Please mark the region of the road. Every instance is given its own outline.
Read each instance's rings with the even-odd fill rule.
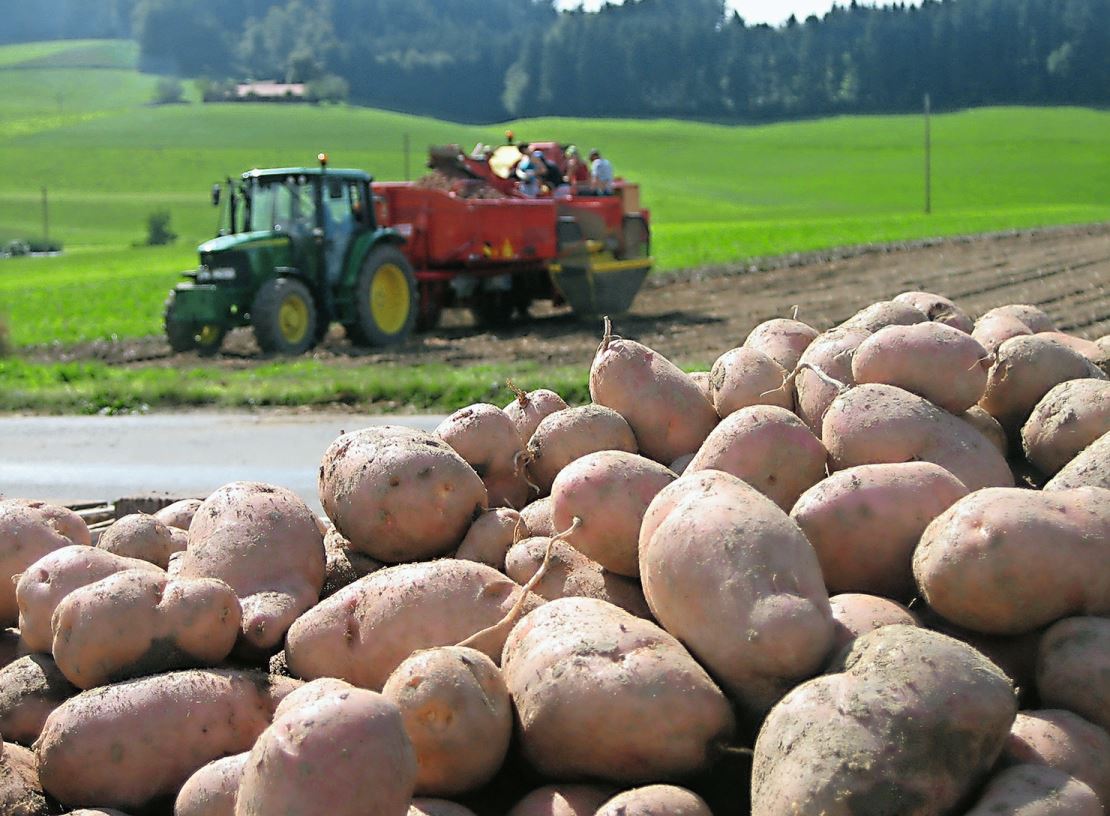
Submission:
[[[62,504],[81,500],[112,500],[126,496],[165,493],[181,497],[206,495],[221,485],[237,480],[263,481],[288,488],[300,495],[314,511],[321,512],[316,489],[317,468],[326,448],[341,432],[381,424],[398,424],[430,430],[438,424],[442,416],[373,416],[331,413],[296,414],[203,412],[121,416],[67,417],[0,417],[0,495],[5,497],[38,498]]]

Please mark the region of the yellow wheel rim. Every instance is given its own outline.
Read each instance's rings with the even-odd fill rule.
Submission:
[[[206,324],[200,328],[195,338],[197,343],[202,346],[207,346],[215,343],[219,336],[220,330],[218,326],[214,324]]]
[[[291,295],[282,302],[279,310],[278,319],[279,330],[283,339],[289,343],[297,343],[304,339],[308,329],[309,321],[309,315],[307,303],[300,297],[296,295]]]
[[[408,282],[401,268],[394,263],[386,263],[378,268],[371,283],[369,296],[371,314],[375,323],[381,331],[387,334],[396,334],[403,328],[407,320],[411,306]]]

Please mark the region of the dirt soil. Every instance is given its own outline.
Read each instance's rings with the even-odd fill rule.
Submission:
[[[756,264],[723,266],[655,275],[650,279],[627,314],[613,317],[614,333],[643,342],[678,362],[708,365],[723,352],[742,343],[751,328],[765,319],[793,316],[823,331],[869,304],[912,289],[936,292],[952,299],[974,317],[992,307],[1014,303],[1036,304],[1051,316],[1059,329],[1091,340],[1110,333],[1110,224],[1095,225],[856,248],[770,259]],[[566,307],[555,309],[546,301],[532,306],[532,318],[495,331],[479,330],[466,311],[448,311],[439,330],[416,336],[405,345],[384,352],[353,348],[337,326],[312,356],[335,365],[364,365],[375,362],[466,365],[528,361],[558,365],[588,364],[602,332],[599,322],[579,323]],[[179,365],[198,362],[194,354],[173,355],[162,337],[29,350],[27,357],[34,360],[98,359],[126,366]],[[205,363],[226,368],[250,367],[262,357],[248,329],[231,332],[220,355]]]

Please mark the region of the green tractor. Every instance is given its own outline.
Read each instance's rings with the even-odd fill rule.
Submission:
[[[218,237],[199,245],[200,267],[184,274],[189,280],[177,285],[167,298],[164,316],[165,332],[172,350],[216,354],[230,328],[250,325],[263,352],[293,355],[304,353],[322,339],[332,321],[340,321],[356,344],[385,345],[404,340],[413,330],[419,307],[416,281],[411,264],[399,248],[405,240],[397,230],[376,224],[369,177],[364,171],[328,169],[326,156],[320,155],[320,167],[255,170],[213,188],[213,205],[222,206]]]

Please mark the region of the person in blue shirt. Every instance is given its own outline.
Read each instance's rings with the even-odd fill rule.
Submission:
[[[590,151],[590,175],[591,189],[595,195],[612,195],[614,175],[611,163],[601,155],[600,150],[594,149]]]

